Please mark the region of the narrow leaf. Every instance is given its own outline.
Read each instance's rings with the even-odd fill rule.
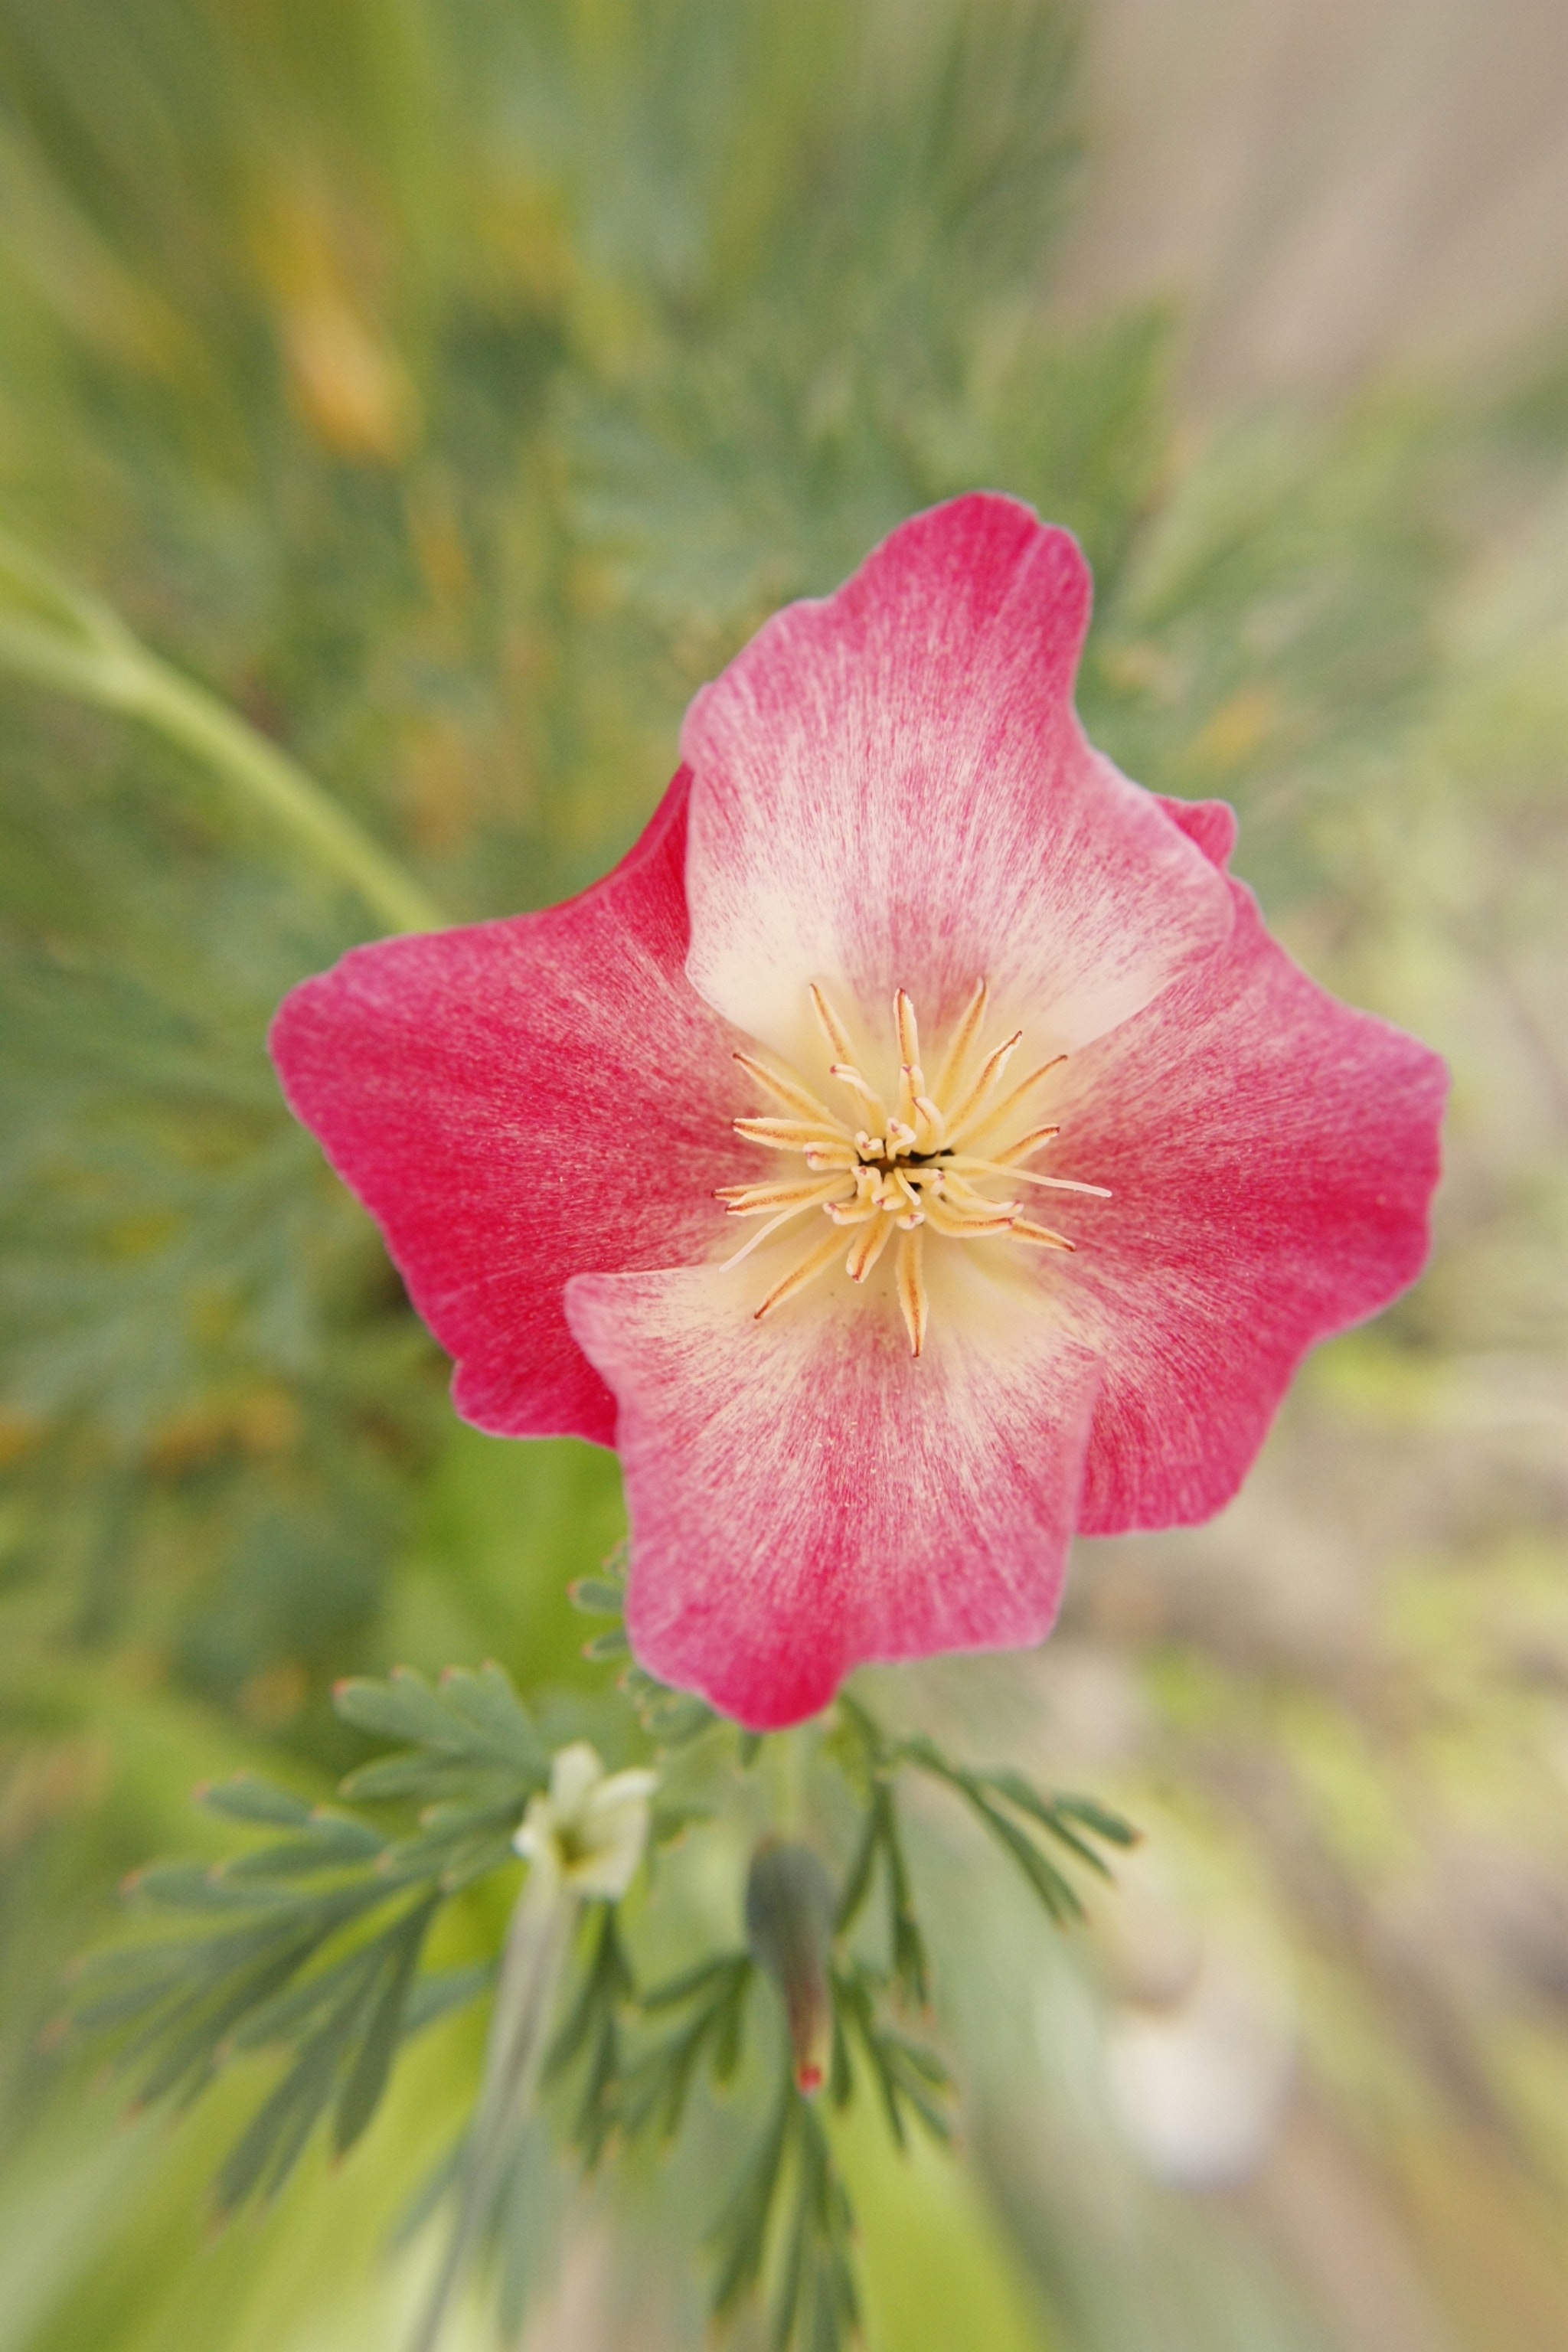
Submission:
[[[1111,1874],[1102,1856],[1063,1818],[1060,1807],[1042,1796],[1020,1775],[1008,1769],[985,1773],[983,1784],[1002,1796],[1061,1843],[1100,1875],[1109,1879]]]
[[[714,2237],[724,2251],[713,2294],[713,2308],[717,2315],[731,2310],[756,2281],[765,2248],[768,2222],[784,2157],[800,2101],[790,2078],[786,2084],[763,2137]]]
[[[439,1886],[445,1895],[453,1895],[498,1870],[515,1864],[517,1856],[510,1834],[505,1832],[498,1837],[476,1837],[459,1844],[439,1872]]]
[[[157,1864],[137,1873],[125,1887],[126,1899],[166,1908],[191,1911],[252,1909],[277,1902],[277,1889],[233,1883],[226,1870],[199,1863]]]
[[[309,1937],[300,1937],[246,1970],[221,1996],[183,2005],[135,2040],[122,2055],[121,2064],[130,2064],[162,2042],[162,2054],[139,2083],[138,2096],[146,2105],[178,2093],[188,2098],[215,2072],[217,2052],[240,2019],[289,1981],[312,1948]],[[177,2029],[182,2019],[193,2020],[182,2032]]]
[[[841,1936],[853,1924],[869,1891],[878,1854],[885,1833],[885,1819],[888,1793],[884,1784],[879,1781],[874,1784],[871,1802],[866,1815],[857,1847],[840,1900],[836,1930]]]
[[[92,2001],[73,2006],[63,2021],[73,2034],[91,2036],[131,2022],[167,2000],[168,1989],[163,1980],[157,1979],[126,1986],[117,1993],[108,1993]]]
[[[224,1875],[228,1881],[284,1880],[337,1870],[374,1859],[385,1849],[386,1840],[366,1824],[341,1815],[322,1815],[304,1825],[306,1835],[236,1858],[224,1866]]]
[[[575,1607],[584,1613],[616,1617],[621,1614],[625,1601],[625,1589],[602,1578],[589,1576],[578,1579],[568,1587],[569,1596]]]
[[[645,2011],[654,2011],[673,2006],[714,1985],[719,1979],[748,1975],[752,1965],[749,1954],[730,1952],[701,1963],[639,1996],[638,2006]]]
[[[341,1718],[356,1728],[412,1747],[428,1747],[443,1754],[470,1754],[474,1744],[469,1727],[451,1713],[424,1678],[409,1668],[396,1668],[387,1683],[353,1677],[339,1684],[333,1693],[333,1706]]]
[[[794,2332],[807,2266],[808,2249],[813,2232],[812,2200],[803,2155],[801,2180],[797,2183],[794,2210],[785,2256],[776,2292],[770,2325],[769,2340],[770,2352],[786,2352]]]
[[[416,1801],[441,1799],[459,1788],[468,1789],[477,1769],[468,1759],[417,1751],[374,1759],[346,1776],[340,1785],[341,1795],[358,1801],[408,1798]],[[517,1785],[511,1775],[505,1776],[504,1785],[510,1791]]]
[[[387,1941],[381,1970],[381,1988],[356,2056],[349,2071],[336,2111],[333,2136],[334,2147],[341,2155],[353,2146],[367,2126],[382,2096],[403,2032],[406,2006],[417,1962],[438,1903],[432,1897],[411,1912]]]
[[[517,1860],[510,1831],[468,1835],[422,1832],[388,1847],[378,1859],[377,1875],[385,1886],[410,1885],[423,1879],[437,1878],[448,1893],[491,1870]]]
[[[1142,1843],[1142,1834],[1134,1825],[1091,1797],[1076,1794],[1060,1794],[1053,1800],[1057,1811],[1077,1821],[1101,1839],[1123,1848],[1134,1847]]]
[[[298,1827],[311,1819],[311,1804],[249,1772],[236,1775],[225,1782],[205,1785],[195,1791],[197,1800],[205,1808],[237,1821],[284,1827]]]
[[[403,2036],[405,2040],[493,1990],[498,1970],[495,1962],[482,1962],[436,1971],[418,1980],[412,1990],[404,2012]]]
[[[442,1678],[438,1696],[498,1762],[513,1767],[531,1786],[542,1787],[549,1779],[550,1760],[548,1752],[504,1670],[492,1660],[475,1674],[460,1669],[448,1669]]]
[[[284,1990],[252,2013],[231,2037],[234,2049],[249,2051],[279,2042],[298,2040],[321,2010],[334,2003],[370,1967],[377,1966],[389,1940],[397,1934],[399,1922]]]
[[[378,1974],[374,1948],[361,1956],[362,1969],[322,2026],[303,2047],[297,2060],[232,2150],[219,2176],[216,2196],[220,2212],[230,2213],[261,2186],[270,2197],[282,2186],[317,2120],[331,2098],[359,2018],[373,1995]]]
[[[749,1969],[738,1974],[719,2011],[713,2041],[712,2071],[715,2081],[722,2084],[732,2080],[738,2067],[742,2051],[750,1972]]]
[[[971,1800],[989,1829],[1010,1854],[1054,1920],[1059,1925],[1084,1916],[1082,1903],[1071,1884],[1015,1823],[977,1795]]]
[[[478,1801],[445,1801],[430,1805],[421,1815],[421,1831],[426,1839],[462,1840],[481,1832],[513,1839],[521,1811],[515,1793],[501,1800],[488,1794]]]

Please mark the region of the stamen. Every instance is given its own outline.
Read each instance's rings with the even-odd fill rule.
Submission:
[[[973,1085],[949,1121],[949,1140],[956,1143],[965,1127],[986,1101],[1022,1038],[1022,1032],[1018,1030],[988,1055]]]
[[[860,1193],[849,1202],[833,1202],[828,1203],[826,1213],[836,1224],[841,1225],[858,1224],[882,1216],[882,1204],[878,1199]]]
[[[898,1296],[915,1359],[921,1358],[930,1308],[922,1271],[922,1236],[917,1229],[900,1232],[896,1274]]]
[[[1005,1161],[989,1161],[967,1156],[957,1156],[946,1164],[967,1173],[982,1173],[1005,1177],[1012,1181],[1047,1189],[1056,1189],[1106,1199],[1113,1197],[1110,1189],[1084,1181],[1040,1174],[1007,1165]]]
[[[843,1024],[825,992],[816,983],[812,982],[809,991],[815,1012],[836,1060],[849,1063],[854,1057],[854,1046]]]
[[[1014,1229],[1014,1204],[999,1204],[989,1217],[957,1213],[943,1201],[927,1198],[926,1217],[933,1232],[953,1239],[968,1240],[1005,1234]]]
[[[924,1092],[916,1095],[918,1150],[930,1153],[941,1149],[945,1137],[946,1122],[943,1115],[933,1099]]]
[[[884,1205],[893,1209],[900,1205],[912,1211],[919,1211],[922,1205],[921,1194],[902,1171],[891,1171],[886,1181],[883,1192]]]
[[[1074,1254],[1078,1245],[1065,1236],[1026,1219],[1015,1218],[1011,1227],[1013,1237],[1037,1245],[1053,1248]]]
[[[1018,1110],[1032,1089],[1052,1071],[1065,1062],[1067,1055],[1062,1053],[1038,1067],[1000,1103],[989,1110],[973,1131],[969,1139],[972,1142],[1002,1124]],[[950,1140],[956,1140],[957,1119],[950,1122]]]
[[[738,1251],[721,1264],[720,1271],[728,1271],[740,1264],[783,1225],[802,1214],[810,1207],[824,1201],[826,1193],[835,1186],[818,1188],[815,1200],[805,1200],[782,1210],[758,1229]]]
[[[761,1213],[801,1201],[819,1197],[824,1189],[819,1183],[795,1181],[719,1188],[712,1197],[726,1202],[728,1215],[744,1217]]]
[[[1021,1134],[1031,1094],[1067,1057],[1058,1054],[997,1100],[1003,1075],[1023,1037],[1019,1031],[993,1048],[964,1087],[990,998],[982,980],[951,1037],[935,1085],[928,1086],[921,1063],[918,1020],[911,993],[900,986],[893,1002],[899,1053],[897,1114],[891,1115],[857,1062],[848,1030],[819,983],[809,985],[816,1017],[832,1054],[831,1076],[853,1093],[867,1122],[853,1133],[787,1065],[744,1051],[732,1056],[750,1080],[793,1116],[747,1116],[731,1122],[742,1140],[804,1156],[806,1177],[720,1187],[714,1196],[729,1216],[759,1220],[759,1228],[722,1266],[734,1268],[786,1224],[820,1208],[829,1232],[776,1282],[754,1312],[761,1321],[842,1259],[845,1271],[858,1286],[868,1280],[897,1229],[899,1243],[895,1287],[914,1356],[922,1354],[930,1310],[923,1267],[924,1230],[958,1243],[1008,1236],[1035,1246],[1072,1253],[1073,1241],[1022,1214],[1017,1185],[1110,1200],[1109,1188],[1024,1167],[1061,1132],[1058,1124],[1036,1124]],[[977,1188],[992,1180],[1010,1196],[994,1200]],[[984,1140],[996,1137],[995,1157],[985,1156]]]
[[[863,1283],[879,1258],[894,1229],[893,1221],[887,1216],[879,1215],[865,1226],[853,1244],[846,1260],[846,1270],[853,1281]]]
[[[850,1088],[862,1101],[879,1129],[885,1130],[888,1124],[888,1114],[879,1097],[852,1063],[839,1060],[831,1066],[830,1075]]]
[[[941,1196],[957,1213],[989,1217],[997,1213],[1016,1214],[1023,1209],[1021,1199],[999,1202],[973,1189],[962,1175],[953,1172],[953,1163],[950,1162],[944,1171],[946,1179],[941,1189]]]
[[[807,1119],[841,1133],[847,1132],[826,1108],[794,1076],[775,1070],[751,1055],[736,1050],[732,1057],[756,1083],[787,1108]]]
[[[1048,1124],[1034,1129],[1016,1142],[994,1156],[1000,1164],[1011,1166],[1030,1157],[1061,1131],[1059,1124]]]
[[[811,1145],[829,1146],[842,1142],[853,1160],[853,1150],[844,1130],[834,1124],[756,1118],[741,1118],[732,1122],[734,1132],[743,1139],[778,1150],[805,1150]]]
[[[753,1319],[761,1320],[814,1281],[837,1259],[843,1247],[841,1234],[835,1229],[826,1241],[812,1252],[775,1286],[754,1312]]]
[[[944,1100],[951,1096],[962,1074],[962,1070],[984,1016],[988,999],[987,984],[983,979],[978,983],[948,1047],[932,1091],[937,1101]]]
[[[907,992],[901,986],[897,992],[895,999],[895,1014],[901,1062],[906,1066],[918,1066],[920,1061],[918,1024],[912,1002]]]

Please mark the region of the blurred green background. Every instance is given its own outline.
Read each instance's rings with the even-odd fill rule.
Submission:
[[[1063,1945],[933,1804],[921,1849],[943,1952],[942,2021],[966,2088],[965,2162],[894,2161],[857,2125],[841,2150],[859,2205],[876,2352],[1560,2352],[1568,2336],[1568,334],[1552,126],[1568,121],[1568,40],[1552,8],[1486,9],[918,0],[0,0],[0,523],[293,752],[460,919],[549,902],[616,857],[668,781],[682,705],[778,602],[831,587],[906,512],[975,484],[1014,490],[1083,536],[1098,586],[1080,700],[1091,734],[1146,784],[1239,807],[1239,866],[1309,968],[1440,1046],[1457,1077],[1435,1268],[1391,1315],[1312,1360],[1241,1500],[1208,1530],[1081,1546],[1063,1629],[1037,1658],[937,1665],[881,1683],[963,1748],[1096,1788],[1151,1832],[1089,1933]],[[524,1690],[594,1690],[563,1590],[620,1531],[614,1461],[574,1444],[506,1447],[465,1432],[373,1234],[279,1107],[261,1039],[282,991],[374,928],[363,908],[156,732],[17,673],[0,674],[0,2352],[353,2352],[386,2344],[407,2298],[385,2238],[472,2083],[472,2032],[421,2048],[363,2149],[213,2242],[203,2185],[264,2069],[177,2127],[142,2118],[47,2033],[68,1955],[109,1928],[118,1878],[151,1854],[201,1846],[189,1786],[247,1760],[322,1792],[359,1753],[327,1704],[336,1675],[501,1657]],[[691,2249],[655,2182],[563,2202],[518,2346],[664,2352],[703,2340]]]

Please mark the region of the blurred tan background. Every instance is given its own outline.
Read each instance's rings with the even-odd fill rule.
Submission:
[[[1258,394],[1332,398],[1379,369],[1471,371],[1499,358],[1568,307],[1568,12],[1558,0],[1093,0],[1088,16],[1086,114],[1090,145],[1080,212],[1067,243],[1058,283],[1062,307],[1089,312],[1124,297],[1171,294],[1184,307],[1185,399],[1200,414]]]

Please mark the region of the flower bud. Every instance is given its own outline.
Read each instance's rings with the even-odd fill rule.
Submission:
[[[753,1959],[776,1983],[784,2001],[799,2089],[809,2094],[821,2088],[832,2048],[832,2010],[827,1968],[838,1905],[835,1886],[822,1861],[811,1848],[800,1843],[768,1841],[757,1849],[748,1876],[745,1903],[746,1935]]]
[[[651,1799],[658,1775],[644,1769],[607,1775],[595,1750],[584,1740],[560,1748],[552,1758],[549,1793],[532,1797],[513,1843],[517,1852],[560,1887],[581,1896],[617,1899],[625,1894],[646,1849],[651,1822]]]

